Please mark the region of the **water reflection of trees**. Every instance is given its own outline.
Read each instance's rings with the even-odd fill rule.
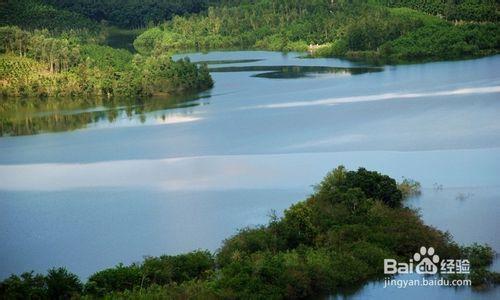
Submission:
[[[121,118],[127,118],[131,119],[137,117],[141,123],[147,122],[147,113],[161,110],[196,106],[200,97],[195,95],[188,96],[165,96],[148,99],[117,99],[104,101],[97,99],[64,99],[26,100],[1,100],[0,105],[0,136],[10,136],[31,135],[49,132],[57,132],[74,130],[84,128],[89,125],[103,122],[112,123]]]
[[[291,79],[289,78],[300,78],[318,74],[356,75],[373,72],[381,72],[384,68],[376,67],[340,67],[318,66],[287,65],[280,66],[276,65],[274,66],[241,66],[211,67],[209,72],[260,72],[252,76],[254,77]]]

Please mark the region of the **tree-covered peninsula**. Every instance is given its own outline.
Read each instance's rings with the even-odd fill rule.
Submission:
[[[171,58],[171,52],[166,52],[148,55],[134,54],[124,49],[115,49],[104,44],[106,29],[105,25],[99,24],[76,13],[62,10],[35,0],[8,1],[2,8],[2,27],[0,27],[0,95],[4,97],[68,97],[79,96],[111,98],[116,97],[140,97],[158,94],[171,94],[204,90],[212,86],[213,82],[206,66],[198,66],[185,59],[174,62]]]
[[[469,259],[472,271],[467,276],[474,286],[486,286],[499,283],[500,275],[486,269],[493,261],[494,253],[490,247],[481,245],[459,246],[452,239],[450,235],[423,223],[417,211],[406,207],[403,196],[418,192],[419,184],[405,179],[399,186],[395,180],[385,175],[362,168],[352,172],[340,166],[328,174],[307,199],[293,205],[285,211],[282,217],[272,215],[267,225],[243,229],[223,242],[222,246],[214,253],[200,250],[174,256],[146,257],[142,262],[129,265],[119,264],[115,267],[99,271],[90,276],[86,283],[82,284],[78,278],[63,268],[50,270],[44,275],[28,272],[19,276],[13,275],[0,283],[0,297],[7,299],[65,299],[71,297],[119,299],[298,299],[335,293],[347,288],[359,287],[368,281],[383,278],[383,259],[396,258],[400,261],[406,261],[424,245],[435,249],[441,259]],[[465,279],[464,275],[454,275],[459,278]]]

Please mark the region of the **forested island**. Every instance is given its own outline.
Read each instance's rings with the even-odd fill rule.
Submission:
[[[109,299],[137,298],[168,299],[295,299],[335,293],[347,288],[359,287],[369,280],[383,279],[383,259],[396,258],[401,261],[408,259],[423,245],[433,245],[441,259],[470,259],[471,271],[469,275],[453,274],[454,278],[469,278],[475,287],[486,287],[500,282],[500,274],[488,271],[487,267],[492,263],[494,252],[488,245],[460,246],[453,241],[450,235],[424,224],[416,210],[405,207],[403,200],[419,192],[419,183],[407,179],[399,184],[388,176],[361,168],[355,171],[350,171],[341,166],[328,173],[309,198],[293,205],[285,211],[282,217],[271,215],[269,224],[251,228],[244,228],[224,242],[216,253],[200,250],[174,256],[146,257],[143,262],[127,265],[119,264],[115,267],[99,271],[90,276],[86,283],[82,284],[78,277],[63,268],[49,270],[46,276],[32,272],[11,276],[0,283],[0,297],[7,299],[63,299],[83,296],[84,300],[103,296]]]

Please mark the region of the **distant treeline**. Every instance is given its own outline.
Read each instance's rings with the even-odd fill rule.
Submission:
[[[499,52],[500,46],[500,27],[498,23],[498,4],[493,1],[476,1],[472,0],[448,2],[443,6],[439,0],[426,2],[418,0],[386,3],[382,1],[349,0],[314,0],[308,1],[257,0],[253,1],[241,1],[240,5],[224,4],[210,8],[204,13],[181,17],[174,17],[171,21],[143,33],[136,41],[136,48],[145,53],[156,51],[188,49],[208,49],[253,48],[286,51],[306,51],[309,44],[319,44],[314,54],[318,56],[337,56],[350,58],[381,59],[398,62],[403,61],[449,59],[486,55]]]
[[[120,264],[115,267],[99,271],[90,276],[86,283],[82,284],[78,278],[64,269],[51,269],[46,276],[30,272],[11,276],[0,283],[0,298],[11,299],[66,299],[70,297],[89,299],[101,298],[110,299],[302,299],[335,293],[347,288],[361,287],[366,282],[383,276],[383,260],[390,257],[406,262],[422,245],[434,247],[441,260],[448,259],[466,259],[470,261],[471,271],[469,275],[441,275],[454,279],[470,279],[474,286],[486,287],[500,282],[500,274],[488,271],[488,266],[492,263],[494,252],[490,247],[476,244],[459,247],[449,235],[423,223],[417,211],[404,207],[404,195],[418,194],[419,184],[408,179],[398,186],[395,180],[385,175],[362,168],[351,172],[342,167],[338,167],[327,175],[307,200],[296,203],[286,210],[283,217],[272,216],[267,225],[243,229],[223,242],[221,247],[215,254],[201,250],[174,256],[147,257],[142,262],[129,265]]]
[[[496,22],[500,21],[499,2],[495,0],[429,0],[425,1],[419,0],[372,0],[376,3],[390,7],[407,7],[433,15],[444,17],[445,19],[453,21],[476,21],[481,22],[483,21]]]
[[[150,24],[156,24],[169,19],[176,15],[199,13],[207,9],[209,5],[219,3],[215,0],[102,0],[98,1],[92,0],[4,0],[0,5],[0,25],[16,25],[26,28],[45,28],[53,30],[84,28],[90,28],[97,29],[98,24],[103,21],[107,24],[129,29],[142,28]]]
[[[58,9],[50,5],[45,4],[40,0],[5,0],[0,3],[0,26],[15,25],[26,30],[41,29],[47,29],[54,33],[59,33],[71,30],[77,30],[79,31],[86,30],[94,34],[100,32],[100,27],[98,23],[89,19],[81,14],[65,10]]]
[[[206,10],[210,3],[214,4],[217,1],[201,0],[102,0],[98,1],[92,0],[43,0],[43,2],[84,15],[91,19],[99,22],[103,20],[107,21],[112,25],[124,28],[139,28],[144,27],[150,23],[156,24],[163,21],[171,18],[175,15],[181,15],[198,13]]]

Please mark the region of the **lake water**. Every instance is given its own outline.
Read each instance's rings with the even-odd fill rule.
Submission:
[[[423,196],[409,201],[408,205],[420,208],[425,222],[452,233],[459,243],[486,242],[500,253],[500,56],[461,61],[378,67],[363,66],[337,59],[301,59],[299,53],[240,51],[189,55],[192,61],[209,62],[216,85],[212,90],[196,95],[148,101],[118,100],[111,104],[87,99],[76,101],[48,101],[35,107],[5,108],[0,112],[0,255],[0,278],[27,270],[42,272],[53,266],[66,266],[84,279],[97,270],[118,264],[140,261],[144,255],[175,254],[200,248],[216,250],[222,240],[243,227],[265,223],[271,210],[281,211],[293,203],[306,197],[328,171],[340,164],[350,168],[364,167],[386,173],[398,179],[406,177],[421,181]],[[395,297],[500,298],[500,288],[484,292],[447,288],[383,289],[381,283],[370,283],[352,295],[338,295],[333,298],[382,298],[388,294]],[[492,269],[500,270],[498,259]]]

